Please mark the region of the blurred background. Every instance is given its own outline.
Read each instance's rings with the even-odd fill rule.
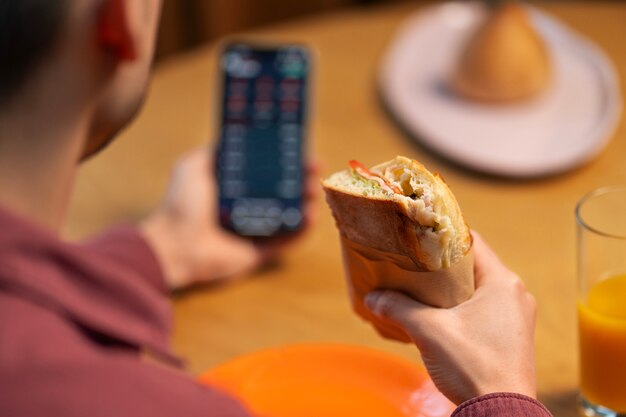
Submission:
[[[318,15],[349,6],[365,6],[378,3],[398,3],[406,0],[264,0],[164,0],[163,10],[157,50],[157,59],[162,59],[170,55],[198,46],[204,42],[247,29],[261,26],[285,20],[311,15]]]

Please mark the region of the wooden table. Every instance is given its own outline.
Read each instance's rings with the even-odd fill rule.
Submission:
[[[458,198],[470,225],[481,232],[511,268],[520,274],[538,301],[537,350],[538,385],[541,399],[559,416],[574,415],[574,397],[577,384],[575,297],[575,231],[573,211],[577,198],[597,186],[626,182],[626,125],[622,121],[608,149],[590,164],[568,174],[542,180],[515,181],[474,174],[457,167],[432,154],[405,137],[384,112],[375,92],[376,65],[399,24],[421,4],[412,2],[390,7],[357,8],[271,27],[248,34],[279,41],[303,41],[315,46],[319,53],[312,134],[313,148],[325,165],[325,174],[345,167],[347,160],[356,157],[368,165],[401,154],[421,160],[429,167],[442,173]],[[188,359],[191,372],[196,373],[240,354],[287,343],[323,341],[369,345],[417,360],[419,355],[413,346],[384,341],[351,312],[344,283],[336,230],[323,200],[317,201],[318,222],[310,234],[284,256],[282,265],[226,287],[191,291],[174,297],[175,329],[173,340],[176,351]],[[71,207],[66,234],[71,237],[83,236],[114,222],[139,217],[157,202],[167,181],[169,168],[178,154],[215,136],[213,115],[216,72],[216,47],[211,45],[158,66],[147,103],[139,118],[108,151],[83,166]],[[618,2],[552,2],[541,7],[596,41],[615,62],[622,80],[626,80],[626,4]]]

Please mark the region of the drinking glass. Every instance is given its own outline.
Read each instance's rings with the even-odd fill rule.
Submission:
[[[578,286],[578,316],[580,359],[580,411],[583,416],[626,417],[626,186],[602,188],[589,193],[580,200],[576,208],[577,234]]]

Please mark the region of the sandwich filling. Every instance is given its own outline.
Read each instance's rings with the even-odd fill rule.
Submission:
[[[364,195],[392,198],[404,207],[409,218],[416,222],[415,231],[419,237],[423,252],[435,255],[430,260],[430,267],[435,268],[447,267],[456,261],[451,250],[455,233],[452,221],[447,213],[450,208],[445,207],[445,200],[438,196],[438,191],[428,176],[416,174],[408,159],[400,158],[375,166],[370,171],[357,161],[350,161],[351,173],[355,181],[354,185],[358,185]]]
[[[348,162],[350,166],[353,171],[353,176],[358,180],[362,180],[370,183],[374,187],[379,187],[383,190],[389,194],[395,194],[393,193],[401,194],[402,190],[395,185],[384,177],[373,173],[368,170],[364,165],[354,159]]]
[[[376,166],[371,172],[360,163],[354,160],[349,162],[352,169],[352,174],[355,179],[364,183],[364,185],[371,187],[373,194],[377,191],[382,192],[389,196],[399,196],[404,197],[403,201],[411,208],[410,217],[417,221],[422,226],[437,231],[441,230],[445,222],[435,210],[433,202],[433,191],[431,187],[422,180],[421,182],[408,167],[401,165]]]

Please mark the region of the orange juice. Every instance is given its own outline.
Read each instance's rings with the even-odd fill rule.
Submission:
[[[606,279],[598,283],[590,289],[586,300],[581,300],[578,305],[581,366],[581,387],[583,396],[589,401],[621,413],[626,413],[626,275]]]

